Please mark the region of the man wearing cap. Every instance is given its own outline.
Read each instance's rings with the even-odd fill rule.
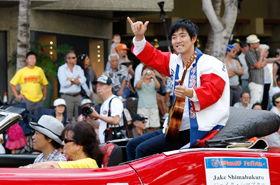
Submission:
[[[103,75],[105,75],[111,78],[112,80],[112,85],[114,90],[114,94],[118,96],[122,96],[123,99],[125,99],[131,95],[132,93],[129,88],[127,82],[129,82],[129,74],[126,66],[124,65],[119,65],[120,61],[119,60],[119,56],[116,54],[114,53],[109,55],[108,59],[111,65],[111,66],[108,70],[104,71]],[[125,108],[126,106],[126,101],[125,103]]]
[[[251,102],[252,104],[257,103],[262,103],[264,84],[264,71],[263,67],[266,65],[266,61],[263,61],[263,53],[261,48],[259,48],[259,43],[260,41],[256,35],[249,35],[246,39],[246,41],[249,45],[249,49],[247,52],[245,56],[246,62],[248,66],[249,72],[249,82],[248,87],[250,91],[251,98]]]
[[[99,121],[98,120],[94,118],[86,117],[82,114],[80,114],[77,120],[77,122],[83,121],[87,121],[86,122],[91,124],[94,128],[94,129],[98,129],[99,125]],[[89,99],[83,99],[81,103],[81,109],[82,109],[89,106],[93,106],[95,104]]]
[[[240,101],[239,97],[241,93],[241,89],[239,86],[239,76],[237,75],[243,75],[244,73],[244,72],[240,64],[237,60],[233,59],[234,58],[236,57],[236,53],[235,46],[228,44],[226,52],[226,56],[223,62],[226,66],[228,73],[230,85],[230,106],[233,106],[236,102],[240,102]]]
[[[132,121],[135,127],[132,130],[133,138],[140,136],[144,134],[152,132],[150,130],[146,128],[146,119],[148,119],[143,116],[144,115],[139,114],[135,114],[133,117]]]
[[[32,122],[30,122],[30,127],[34,129],[35,131],[34,135],[32,136],[34,149],[39,150],[42,152],[35,160],[34,163],[44,162],[49,161],[66,161],[66,159],[64,155],[58,150],[61,146],[62,143],[61,134],[64,128],[62,124],[55,118],[51,116],[45,115],[44,115],[39,119],[38,123]]]
[[[82,102],[82,96],[80,95],[81,87],[86,82],[86,78],[85,78],[83,69],[80,66],[76,65],[77,61],[76,55],[74,51],[70,51],[66,52],[65,57],[66,63],[59,67],[58,70],[58,79],[60,84],[60,88],[61,98],[62,98],[66,101],[67,105],[67,114],[69,117],[71,122],[73,116],[75,116],[76,120],[78,116],[78,105],[79,107],[81,100]]]
[[[249,48],[248,44],[244,41],[240,41],[239,44],[240,44],[240,48],[241,52],[239,56],[238,57],[239,60],[242,66],[244,73],[241,77],[242,86],[242,90],[243,92],[247,92],[249,93],[248,83],[249,79],[248,67],[245,59],[245,55],[247,52]]]
[[[48,82],[42,68],[35,66],[36,62],[37,55],[35,52],[31,51],[26,54],[26,58],[27,66],[17,71],[17,72],[11,80],[9,85],[12,91],[12,92],[16,98],[22,100],[22,102],[26,103],[26,107],[30,114],[38,115],[38,108],[43,106],[43,102],[46,98],[47,90],[47,86]],[[21,89],[20,94],[18,94],[15,85],[20,84]],[[43,93],[42,90],[42,84],[43,86]]]
[[[122,117],[123,107],[122,101],[113,94],[113,90],[112,81],[110,77],[103,75],[101,75],[95,83],[97,84],[97,94],[102,97],[103,102],[100,108],[100,114],[99,114],[92,108],[93,112],[88,116],[91,118],[96,118],[98,119],[100,124],[99,125],[98,134],[100,143],[104,143],[105,141],[104,132],[106,129],[108,124],[108,127],[119,127],[124,125]]]

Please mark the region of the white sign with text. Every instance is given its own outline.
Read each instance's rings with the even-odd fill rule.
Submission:
[[[239,157],[241,158],[223,157],[205,157],[205,161],[206,181],[208,185],[270,185],[270,180],[269,176],[268,163],[267,159],[261,158],[245,158]]]

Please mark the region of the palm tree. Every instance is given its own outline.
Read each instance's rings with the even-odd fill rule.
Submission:
[[[224,61],[223,60],[225,56],[227,45],[229,41],[232,31],[236,21],[237,15],[237,10],[238,0],[224,0],[225,9],[223,17],[220,17],[220,12],[221,0],[214,0],[214,8],[211,0],[202,0],[202,8],[206,15],[211,25],[212,29],[212,34],[210,30],[209,36],[210,35],[207,42],[214,43],[212,44],[208,43],[208,47],[212,47],[212,55],[222,61]]]
[[[30,4],[30,0],[20,0],[19,3],[19,8],[18,27],[18,34],[17,53],[17,71],[25,66],[26,66],[25,59],[26,54],[28,49],[28,43],[29,27],[28,22],[29,15],[28,15]]]

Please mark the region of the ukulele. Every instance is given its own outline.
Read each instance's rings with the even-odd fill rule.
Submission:
[[[179,131],[181,124],[183,114],[185,105],[185,98],[181,98],[175,97],[175,99],[169,112],[168,122],[168,126],[165,133],[165,138],[172,139],[177,139]],[[191,58],[187,64],[186,68],[181,79],[180,85],[184,85],[184,81],[187,70],[191,65],[196,58],[197,54],[197,52],[195,52],[195,53]]]

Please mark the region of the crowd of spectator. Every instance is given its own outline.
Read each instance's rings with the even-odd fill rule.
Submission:
[[[42,116],[37,123],[31,122],[30,125],[35,131],[33,138],[33,148],[42,152],[36,159],[34,163],[50,161],[68,161],[61,153],[61,145],[63,144],[67,154],[78,163],[66,163],[60,162],[44,163],[40,165],[32,165],[36,167],[71,168],[76,165],[84,167],[85,162],[80,159],[84,159],[94,167],[101,166],[100,151],[83,151],[87,144],[81,142],[76,137],[82,137],[81,133],[77,134],[75,128],[86,129],[85,123],[91,125],[89,129],[93,129],[94,133],[83,132],[92,137],[93,145],[102,144],[112,139],[131,137],[137,137],[160,128],[162,121],[168,117],[168,112],[174,98],[172,92],[173,85],[169,77],[164,76],[153,69],[141,63],[133,70],[132,63],[128,58],[127,53],[129,49],[126,45],[121,43],[121,35],[114,35],[113,42],[106,67],[102,75],[98,79],[94,70],[90,65],[90,57],[86,54],[81,54],[77,57],[74,51],[65,52],[65,64],[59,67],[57,75],[60,86],[60,97],[53,102],[54,112],[49,116]],[[268,59],[269,46],[261,43],[256,35],[249,35],[245,41],[240,41],[233,44],[228,44],[225,55],[224,63],[228,72],[230,87],[230,105],[239,108],[262,110],[270,110],[280,115],[280,48],[275,53],[275,57]],[[27,66],[17,72],[10,82],[10,87],[15,97],[25,103],[30,113],[38,116],[38,111],[46,97],[48,83],[43,70],[39,67],[35,66],[37,54],[29,51],[26,56]],[[27,144],[26,140],[22,135],[22,131],[19,125],[15,125],[8,130],[9,139],[5,147],[14,152]],[[130,97],[138,98],[137,111],[133,116],[127,108],[127,100]],[[70,151],[72,142],[80,147],[74,153]],[[90,112],[87,116],[80,112],[85,108],[89,108]],[[271,74],[267,63],[273,63],[273,77]],[[15,87],[19,83],[22,91],[18,92]],[[99,105],[97,94],[102,98],[102,104]],[[96,161],[91,161],[92,155]],[[13,136],[18,136],[14,140]]]

